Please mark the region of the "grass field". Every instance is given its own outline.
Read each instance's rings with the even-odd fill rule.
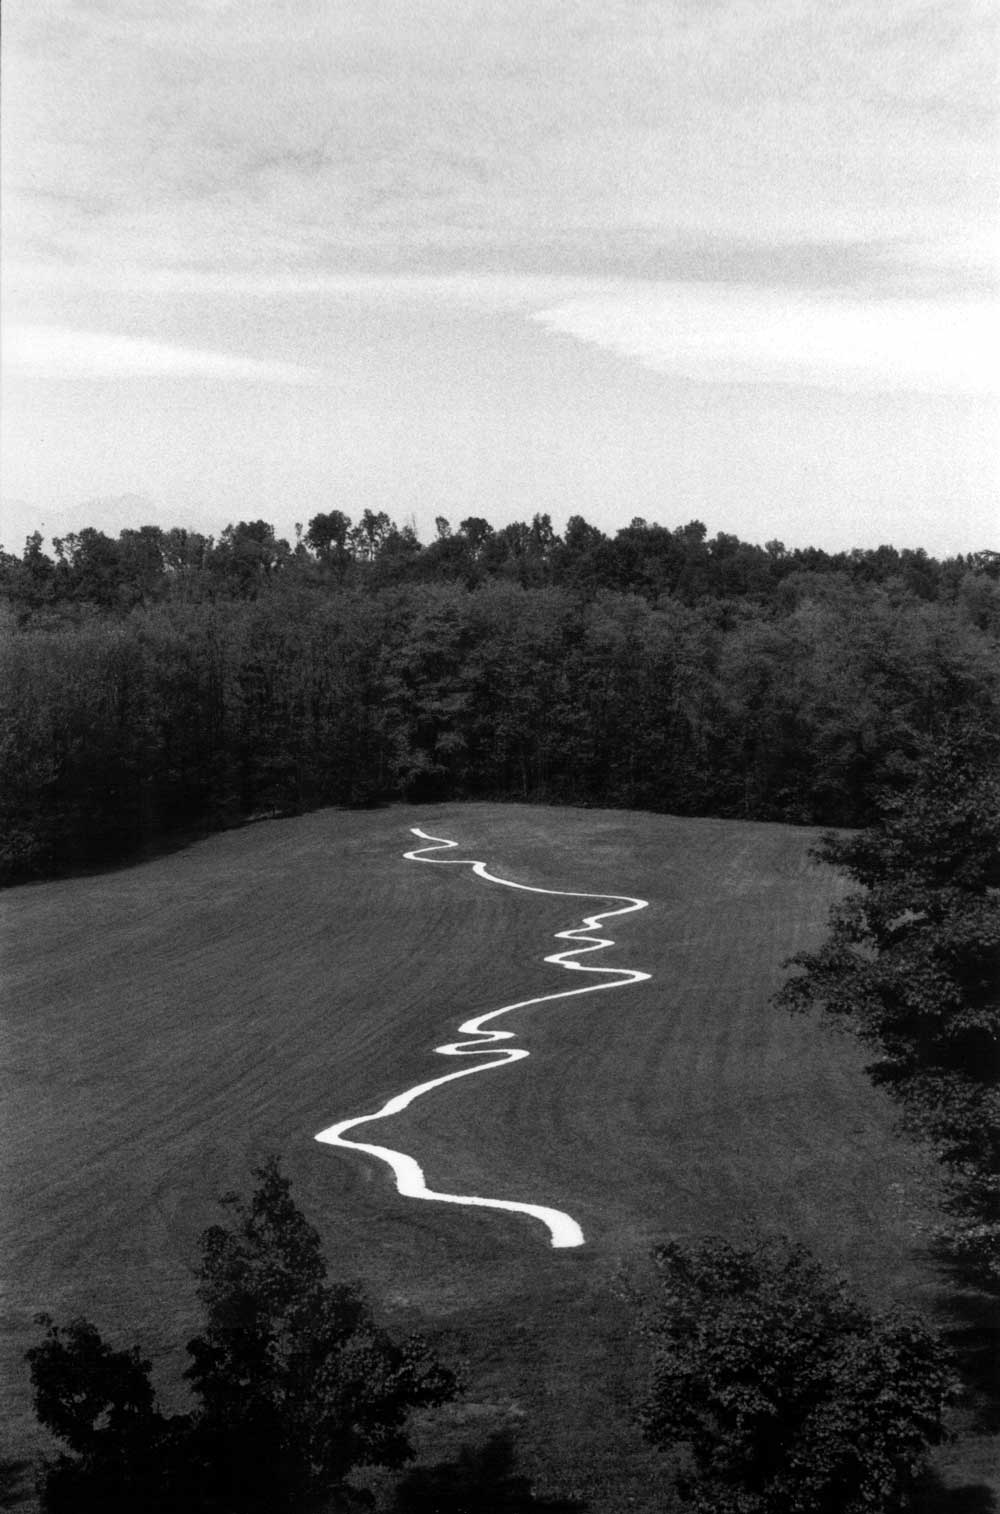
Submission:
[[[926,1254],[934,1180],[919,1154],[893,1136],[891,1108],[868,1084],[853,1046],[769,1006],[785,957],[820,937],[838,880],[807,857],[815,832],[783,826],[620,813],[477,804],[318,814],[231,831],[133,869],[12,890],[4,896],[6,1006],[2,1065],[3,1405],[10,1456],[38,1447],[20,1354],[35,1339],[34,1312],[85,1313],[116,1341],[142,1340],[164,1385],[176,1380],[197,1315],[189,1266],[223,1189],[248,1189],[254,1160],[278,1153],[301,1206],[321,1232],[333,1276],[361,1276],[396,1329],[423,1322],[447,1357],[464,1362],[465,1400],[427,1428],[425,1454],[436,1460],[512,1433],[520,1465],[542,1492],[578,1498],[595,1511],[668,1509],[658,1462],[633,1432],[624,1406],[632,1355],[609,1283],[614,1270],[663,1236],[737,1231],[750,1220],[789,1231],[846,1271],[868,1297],[934,1308],[942,1287]],[[405,862],[413,825],[454,840],[501,875],[545,887],[642,895],[650,908],[612,923],[616,946],[600,962],[649,971],[650,982],[521,1012],[504,1021],[531,1058],[436,1091],[390,1122],[357,1133],[415,1155],[432,1186],[556,1206],[580,1221],[588,1244],[554,1252],[537,1221],[402,1199],[381,1162],[315,1143],[315,1132],[454,1067],[432,1053],[465,1019],[516,999],[566,988],[566,973],[542,963],[555,931],[580,923],[574,902],[491,886],[464,869]],[[973,1438],[942,1460],[947,1479],[984,1481],[988,1444]]]

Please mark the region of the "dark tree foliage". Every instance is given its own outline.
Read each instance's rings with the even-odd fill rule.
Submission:
[[[71,1449],[72,1455],[62,1455],[45,1470],[44,1505],[49,1514],[85,1514],[91,1510],[107,1510],[111,1514],[128,1514],[139,1509],[165,1513],[184,1507],[190,1491],[182,1453],[190,1422],[184,1417],[165,1418],[156,1408],[149,1375],[151,1363],[143,1358],[138,1347],[118,1352],[104,1342],[94,1325],[79,1317],[62,1328],[42,1313],[35,1322],[46,1329],[42,1343],[26,1352],[34,1392],[35,1410],[40,1422]]]
[[[254,597],[277,574],[287,569],[291,561],[291,553],[287,541],[275,538],[273,526],[262,520],[229,525],[206,557],[210,574],[231,594],[246,597]]]
[[[45,1340],[27,1353],[38,1419],[70,1448],[46,1472],[43,1497],[49,1514],[99,1510],[107,1514],[136,1514],[140,1510],[221,1514],[270,1514],[339,1508],[349,1496],[344,1480],[353,1468],[373,1464],[396,1469],[412,1456],[405,1425],[411,1410],[443,1404],[457,1393],[455,1380],[417,1336],[395,1343],[378,1325],[359,1286],[328,1283],[318,1235],[292,1201],[289,1183],[272,1161],[256,1171],[258,1186],[247,1204],[232,1194],[223,1199],[233,1218],[204,1232],[197,1274],[206,1327],[187,1347],[192,1363],[186,1374],[198,1403],[190,1415],[166,1418],[157,1410],[147,1362],[137,1348],[116,1352],[85,1319],[60,1328],[44,1315]]]
[[[207,1320],[204,1332],[188,1344],[192,1364],[186,1374],[202,1405],[196,1428],[200,1460],[206,1465],[213,1496],[233,1499],[244,1510],[297,1510],[338,1487],[352,1468],[370,1464],[399,1468],[412,1454],[405,1427],[410,1410],[446,1403],[456,1392],[455,1380],[417,1337],[397,1345],[378,1326],[358,1286],[328,1284],[318,1235],[292,1203],[288,1181],[272,1162],[255,1173],[260,1183],[248,1205],[232,1194],[224,1200],[233,1213],[230,1225],[213,1227],[203,1235],[198,1294]]]
[[[928,748],[903,790],[884,795],[879,821],[859,835],[826,837],[816,855],[843,869],[858,887],[834,909],[829,936],[820,949],[791,959],[802,971],[783,986],[777,1001],[796,1012],[816,1007],[851,1030],[878,1055],[869,1072],[901,1102],[908,1129],[932,1141],[948,1172],[949,1202],[956,1216],[950,1244],[971,1263],[980,1280],[1000,1287],[1000,1088],[1000,894],[1000,741],[978,726]]]
[[[130,1351],[115,1351],[102,1341],[96,1329],[84,1319],[76,1319],[64,1328],[55,1325],[50,1317],[40,1313],[34,1322],[46,1329],[45,1341],[26,1353],[36,1390],[35,1405],[40,1420],[75,1452],[84,1456],[93,1449],[98,1436],[108,1432],[114,1437],[127,1438],[134,1429],[147,1423],[153,1411],[153,1392],[148,1376],[150,1365],[135,1346]]]
[[[312,517],[304,539],[320,561],[342,569],[349,562],[348,536],[351,526],[350,518],[338,509]]]
[[[425,547],[382,512],[365,511],[358,523],[336,509],[313,518],[293,551],[265,521],[238,522],[214,540],[148,525],[112,538],[90,529],[60,541],[56,563],[33,535],[20,558],[0,553],[0,589],[7,606],[0,660],[0,877],[15,880],[125,859],[176,834],[329,804],[365,804],[396,795],[417,799],[483,797],[639,807],[659,811],[856,826],[875,818],[874,793],[966,713],[995,721],[1000,705],[1000,561],[987,553],[939,564],[921,554],[789,552],[777,541],[760,548],[692,522],[675,529],[636,520],[611,538],[575,515],[561,540],[544,514],[497,529],[472,515]]]
[[[943,1416],[953,1392],[949,1365],[940,1345],[920,1319],[896,1312],[878,1316],[851,1295],[845,1283],[814,1260],[805,1249],[779,1236],[738,1248],[721,1238],[661,1244],[652,1254],[652,1282],[642,1300],[642,1328],[651,1355],[648,1386],[638,1412],[646,1438],[672,1457],[677,1493],[699,1514],[884,1514],[904,1508],[929,1448],[944,1439]]]

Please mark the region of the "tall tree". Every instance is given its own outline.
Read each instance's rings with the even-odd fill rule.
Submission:
[[[224,1200],[233,1218],[228,1226],[214,1226],[202,1236],[202,1259],[196,1274],[207,1326],[188,1346],[193,1363],[186,1374],[203,1406],[196,1427],[211,1486],[242,1510],[300,1510],[321,1494],[335,1490],[353,1467],[369,1464],[397,1467],[412,1455],[405,1424],[411,1409],[444,1403],[457,1391],[453,1375],[438,1364],[418,1337],[396,1344],[378,1326],[358,1286],[327,1283],[319,1236],[291,1200],[289,1183],[272,1161],[255,1172],[259,1184],[248,1204],[231,1194]]]
[[[250,522],[243,521],[226,526],[209,557],[209,565],[231,591],[239,595],[254,596],[280,570],[288,565],[292,553],[286,540],[275,537],[273,525],[259,518]]]
[[[802,970],[781,988],[777,1001],[795,1012],[816,1007],[854,1033],[878,1055],[869,1072],[902,1103],[908,1128],[932,1141],[948,1170],[952,1204],[961,1221],[951,1240],[985,1280],[1000,1287],[1000,1225],[995,1220],[1000,1189],[1000,1092],[997,1085],[1000,1038],[1000,739],[978,726],[926,748],[911,783],[895,794],[884,794],[878,822],[860,834],[825,837],[816,855],[843,870],[858,887],[833,910],[829,936],[818,951],[799,954],[789,964]]]
[[[348,540],[357,559],[366,563],[374,563],[393,528],[393,522],[385,512],[374,512],[366,508],[359,521],[348,533]]]
[[[349,559],[348,538],[351,528],[351,519],[339,509],[315,515],[309,522],[304,540],[321,561],[343,569]]]

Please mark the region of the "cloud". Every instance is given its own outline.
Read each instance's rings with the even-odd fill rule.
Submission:
[[[996,307],[984,301],[873,299],[783,293],[732,286],[655,285],[632,286],[616,292],[572,298],[533,313],[532,319],[551,330],[617,353],[655,371],[704,382],[792,384],[857,391],[987,394],[1000,389],[997,355],[1000,350],[1000,324]]]
[[[340,310],[370,310],[372,321],[395,320],[394,312],[468,311],[517,316],[554,333],[613,352],[656,372],[700,382],[731,384],[787,384],[859,392],[988,395],[1000,391],[1000,309],[988,298],[942,293],[934,277],[926,290],[908,276],[896,281],[891,268],[882,285],[857,294],[847,285],[833,291],[809,282],[772,287],[746,280],[601,278],[562,274],[262,274],[133,269],[123,275],[126,300],[191,304],[203,328],[214,311],[213,344],[185,346],[78,328],[68,310],[63,325],[32,320],[31,304],[54,302],[62,272],[33,270],[39,286],[27,277],[21,292],[23,323],[13,327],[6,345],[6,365],[22,373],[55,377],[197,376],[287,384],[323,381],[325,368],[227,352],[228,334],[261,327],[282,336],[284,349],[315,356],[317,333],[337,331]],[[96,276],[89,301],[98,308],[104,296]],[[261,314],[247,323],[248,301]]]
[[[131,255],[177,268],[193,260],[218,267],[362,266],[366,258],[412,268],[453,266],[456,256],[532,259],[532,248],[558,251],[562,266],[594,271],[593,245],[604,243],[608,271],[636,272],[633,255],[676,234],[739,236],[763,242],[962,235],[992,215],[996,144],[986,120],[995,105],[985,0],[892,0],[875,10],[867,0],[817,6],[814,0],[628,0],[569,0],[558,6],[523,0],[298,0],[294,3],[130,0],[10,0],[5,9],[5,159],[10,175],[5,234],[35,257],[45,244],[82,263]]]
[[[21,324],[9,327],[4,338],[4,367],[10,371],[49,378],[108,378],[203,377],[289,384],[310,382],[319,376],[316,370],[293,364],[264,361],[212,351],[182,347],[116,334],[40,325]]]

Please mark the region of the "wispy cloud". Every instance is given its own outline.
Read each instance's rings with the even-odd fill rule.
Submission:
[[[111,264],[70,262],[56,257],[6,260],[9,296],[28,302],[74,290],[102,297],[110,293],[169,298],[189,295],[260,300],[325,297],[455,300],[499,308],[556,303],[575,294],[603,293],[621,286],[709,286],[860,297],[963,300],[995,294],[1000,279],[1000,237],[985,235],[924,240],[895,237],[863,241],[810,239],[785,242],[734,236],[672,234],[668,237],[631,238],[629,246],[594,235],[585,253],[558,238],[506,245],[501,256],[443,255],[439,248],[430,268],[401,271],[369,249],[364,258],[324,267],[322,260],[275,267],[241,264],[236,257],[224,270],[213,263],[132,257]]]
[[[57,379],[76,378],[201,377],[286,384],[307,383],[319,377],[316,370],[294,364],[261,361],[237,355],[178,346],[116,334],[40,325],[20,324],[9,327],[4,336],[4,367],[12,372]]]
[[[403,268],[454,266],[456,258],[537,269],[538,250],[558,256],[561,267],[593,272],[596,246],[610,271],[635,273],[636,259],[684,235],[814,244],[973,234],[993,215],[995,81],[989,0],[845,0],[817,7],[814,0],[631,0],[627,6],[580,0],[553,7],[531,0],[300,0],[280,7],[271,0],[181,0],[167,8],[153,0],[11,0],[5,8],[5,156],[9,171],[7,230],[36,253],[44,242],[79,263],[132,255],[178,267],[193,260],[221,268],[364,266],[366,259]]]
[[[27,322],[11,327],[5,343],[5,367],[48,378],[198,376],[286,385],[323,381],[325,368],[225,351],[226,332],[247,324],[241,313],[251,300],[287,352],[297,346],[289,336],[309,316],[310,354],[334,339],[345,311],[368,311],[374,329],[413,317],[424,326],[462,311],[515,316],[552,332],[617,354],[657,373],[712,384],[781,384],[860,392],[986,395],[1000,393],[1000,310],[986,297],[939,293],[908,294],[815,287],[772,287],[741,280],[601,278],[573,275],[234,274],[138,268],[125,279],[132,301],[150,309],[183,301],[208,304],[216,314],[218,346],[192,346],[62,324]],[[24,281],[25,303],[54,301],[61,274],[55,269],[51,285],[39,271]],[[92,302],[99,305],[104,295],[96,280]]]
[[[1000,391],[1000,321],[995,307],[984,301],[861,300],[801,293],[794,296],[736,286],[633,286],[613,292],[573,298],[534,313],[532,318],[547,328],[626,356],[655,371],[705,382],[802,384],[850,391],[896,391],[983,394]]]

